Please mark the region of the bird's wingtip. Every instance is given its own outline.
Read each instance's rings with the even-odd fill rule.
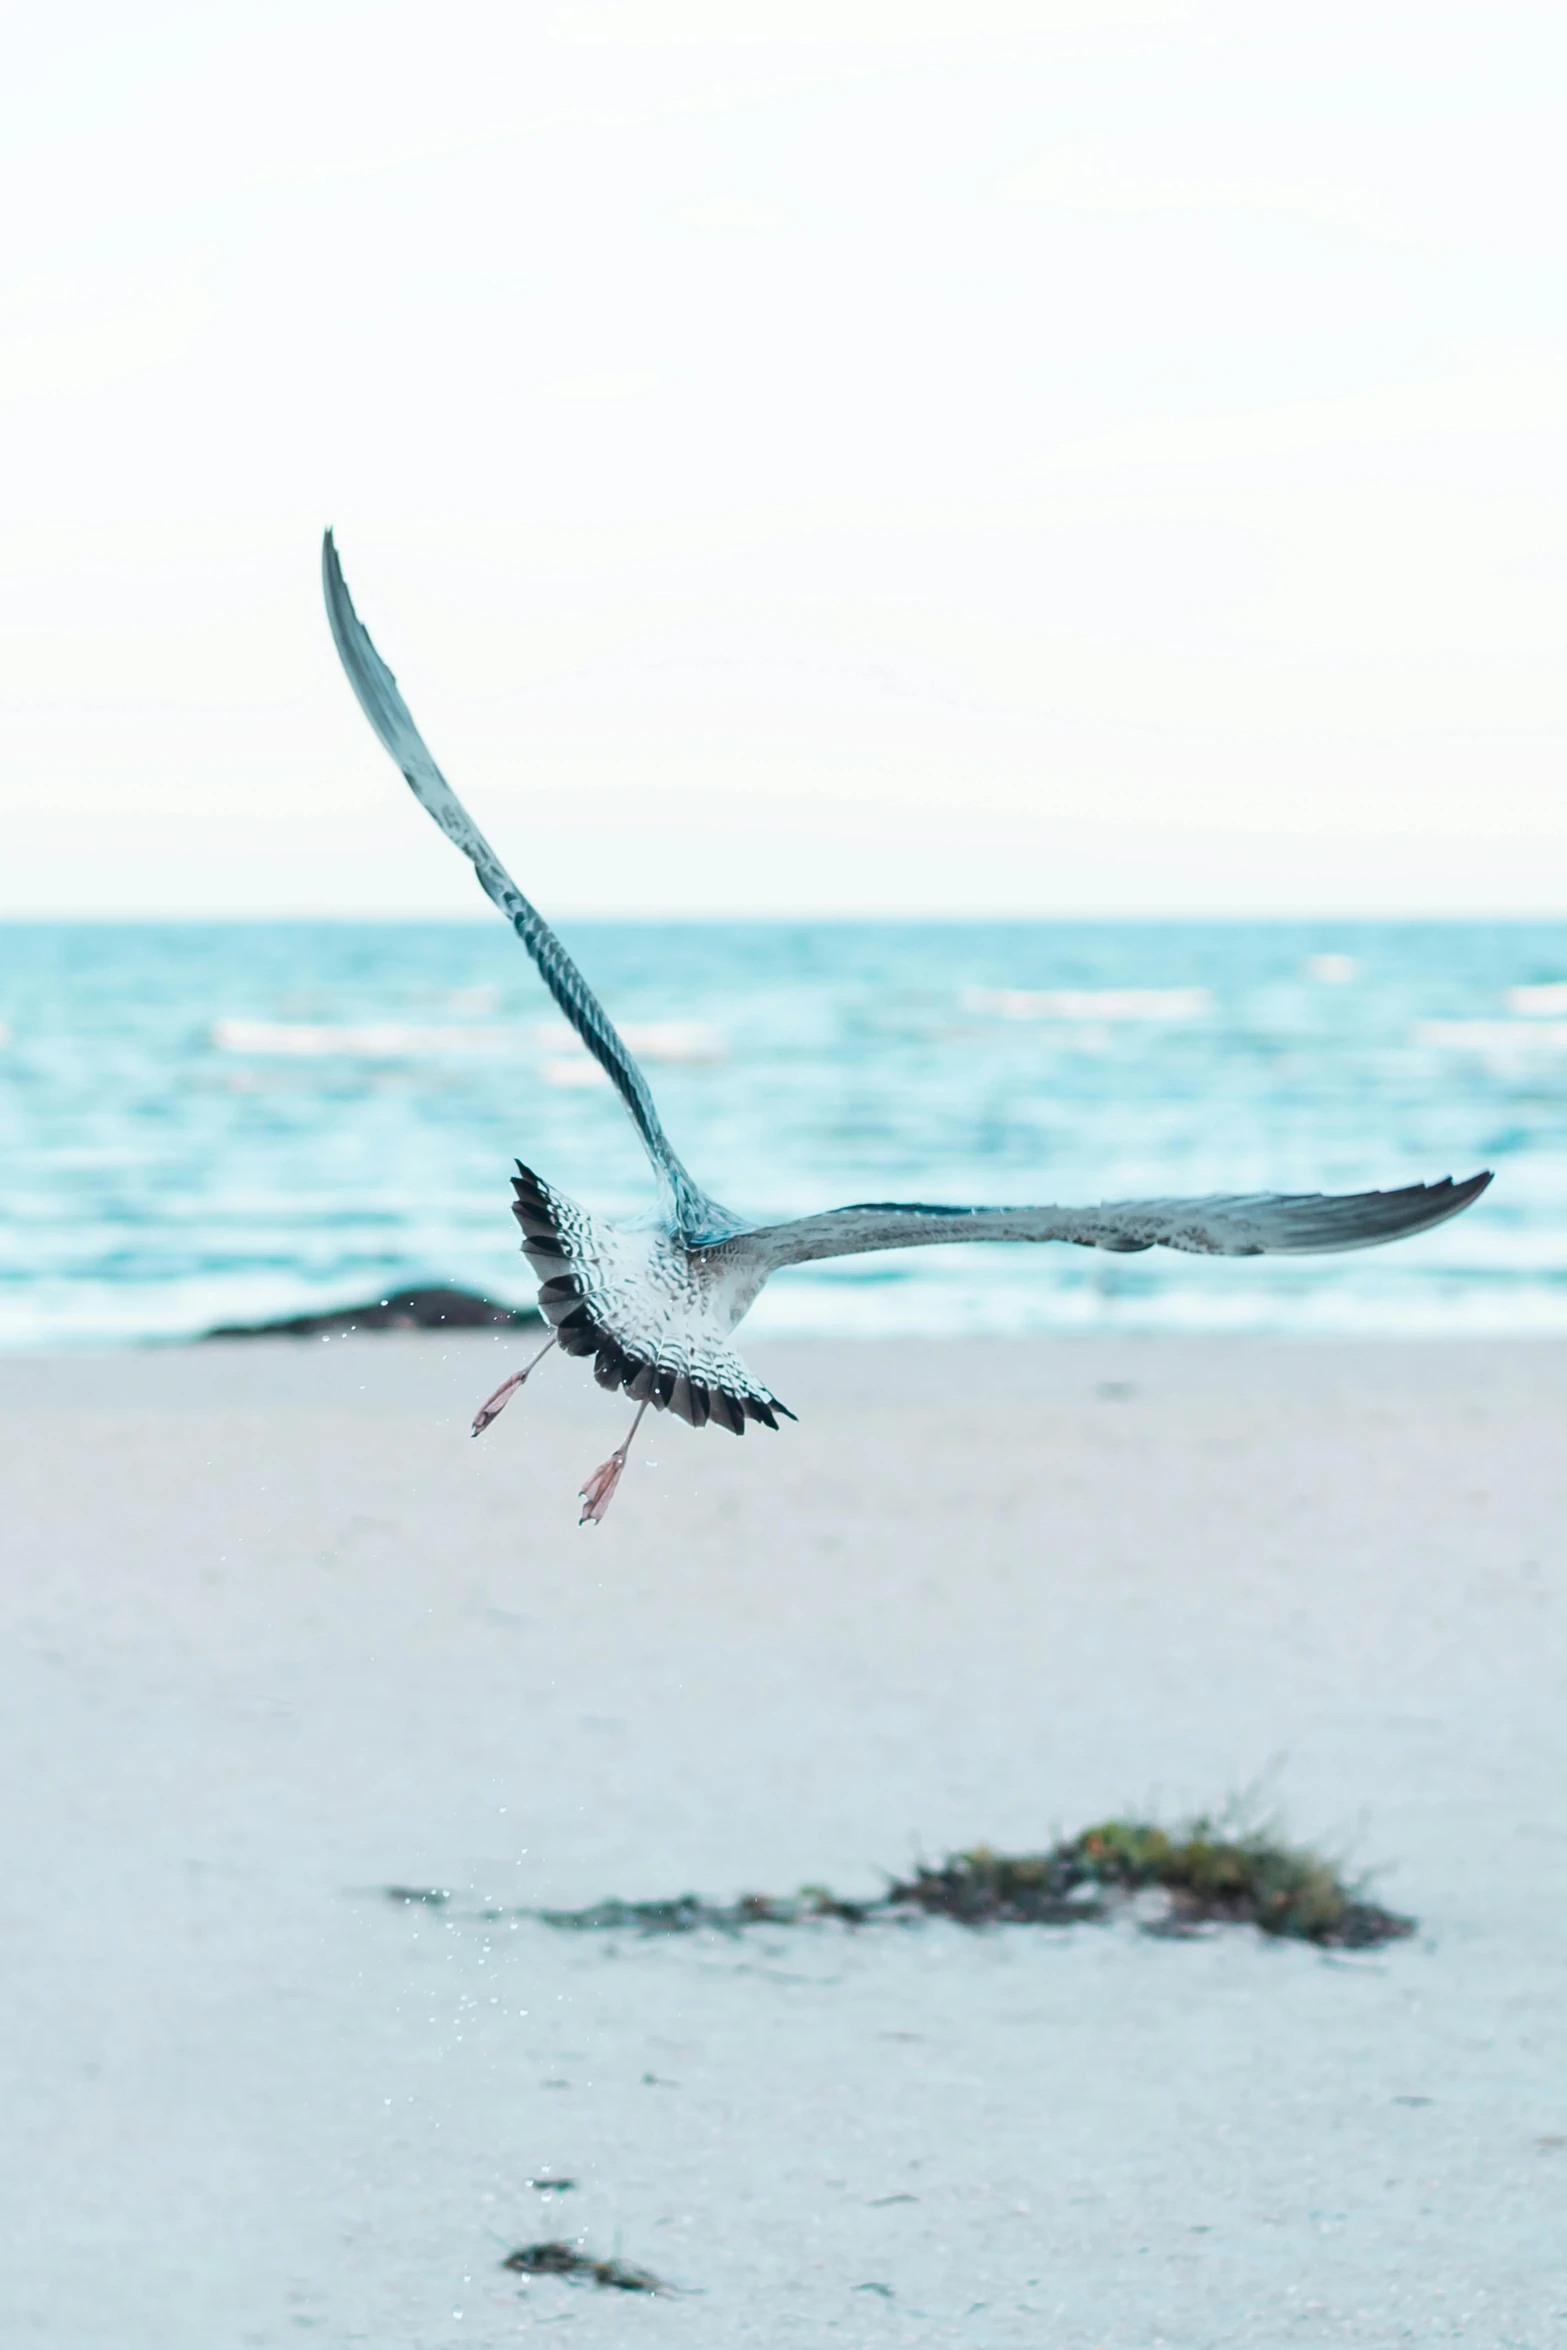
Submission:
[[[1486,1191],[1493,1179],[1493,1170],[1485,1169],[1463,1179],[1444,1178],[1441,1183],[1430,1186],[1428,1194],[1435,1210],[1434,1222],[1442,1222],[1464,1212]]]
[[[328,526],[323,534],[321,553],[321,581],[330,623],[342,657],[349,663],[349,646],[358,617],[343,572],[332,527]]]

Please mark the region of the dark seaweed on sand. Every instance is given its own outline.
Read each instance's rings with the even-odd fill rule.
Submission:
[[[790,1897],[750,1895],[730,1904],[713,1904],[692,1893],[659,1902],[602,1901],[584,1910],[532,1912],[554,1928],[573,1931],[630,1930],[648,1934],[714,1929],[731,1933],[756,1925],[785,1926],[829,1918],[854,1927],[940,1915],[970,1927],[1005,1924],[1058,1926],[1105,1919],[1139,1895],[1164,1894],[1164,1911],[1143,1923],[1149,1932],[1177,1936],[1213,1924],[1249,1925],[1270,1936],[1307,1941],[1325,1947],[1366,1948],[1412,1934],[1416,1922],[1371,1903],[1326,1860],[1263,1829],[1200,1818],[1175,1831],[1129,1819],[1103,1822],[1036,1854],[1006,1855],[981,1845],[891,1881],[881,1897],[848,1902],[817,1886]]]
[[[499,2263],[504,2270],[527,2275],[559,2277],[573,2282],[591,2283],[600,2288],[657,2295],[667,2294],[673,2289],[647,2271],[628,2266],[617,2259],[597,2259],[556,2238],[516,2249]]]
[[[646,1934],[676,1934],[708,1929],[730,1932],[754,1925],[793,1925],[809,1919],[829,1918],[851,1925],[864,1924],[886,1913],[886,1901],[852,1902],[839,1899],[823,1888],[809,1886],[793,1897],[746,1895],[731,1904],[714,1904],[693,1893],[662,1900],[632,1902],[611,1898],[577,1911],[542,1910],[532,1913],[547,1925],[566,1931],[634,1930]]]
[[[1173,1833],[1148,1823],[1111,1819],[1036,1855],[1006,1856],[983,1847],[951,1856],[938,1867],[919,1866],[911,1879],[888,1887],[887,1905],[944,1915],[965,1923],[1056,1923],[1104,1915],[1115,1902],[1152,1889],[1166,1894],[1169,1908],[1150,1930],[1176,1934],[1210,1923],[1248,1924],[1269,1935],[1341,1947],[1368,1947],[1409,1935],[1416,1923],[1369,1902],[1324,1859],[1260,1829],[1226,1833],[1204,1817]]]

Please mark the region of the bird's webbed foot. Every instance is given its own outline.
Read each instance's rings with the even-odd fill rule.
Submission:
[[[524,1384],[531,1372],[557,1342],[553,1333],[538,1354],[521,1370],[508,1377],[481,1405],[473,1420],[471,1434],[476,1437],[482,1433],[498,1415],[512,1395]]]
[[[578,1524],[599,1523],[606,1513],[624,1470],[630,1446],[647,1406],[645,1401],[639,1406],[628,1435],[620,1447],[590,1475],[580,1493],[584,1507]]]

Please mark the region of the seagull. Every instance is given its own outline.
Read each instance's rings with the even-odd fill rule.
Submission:
[[[617,1487],[636,1431],[649,1408],[743,1435],[748,1421],[772,1429],[794,1414],[753,1375],[730,1339],[771,1275],[788,1266],[871,1251],[977,1242],[1064,1242],[1123,1254],[1161,1247],[1202,1255],[1316,1254],[1375,1246],[1431,1228],[1467,1208],[1491,1182],[1491,1173],[1351,1195],[1222,1195],[1070,1207],[857,1203],[780,1224],[758,1225],[717,1202],[690,1175],[667,1139],[644,1075],[561,942],[511,877],[438,768],[356,612],[328,529],[321,552],[326,607],[338,654],[365,716],[422,806],[472,864],[481,888],[515,928],[558,1007],[619,1094],[652,1164],[658,1202],[644,1218],[614,1223],[591,1214],[518,1160],[512,1207],[552,1335],[530,1363],[507,1379],[479,1408],[472,1433],[482,1434],[551,1348],[592,1360],[599,1385],[624,1391],[638,1407],[626,1437],[581,1489],[581,1524],[601,1522]]]

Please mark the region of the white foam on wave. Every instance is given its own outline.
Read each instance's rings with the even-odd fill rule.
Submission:
[[[548,1057],[537,1065],[537,1076],[547,1085],[563,1090],[582,1090],[606,1086],[611,1082],[602,1067],[585,1051]]]
[[[210,1040],[218,1049],[251,1056],[393,1058],[421,1055],[493,1056],[526,1050],[524,1035],[518,1030],[472,1026],[438,1026],[396,1022],[353,1024],[298,1023],[222,1018],[211,1025]]]
[[[1567,1016],[1567,981],[1517,986],[1507,990],[1505,999],[1509,1011],[1516,1016],[1531,1019],[1545,1019]]]
[[[1206,1017],[1213,1008],[1210,990],[1200,987],[1161,989],[1054,990],[1040,991],[970,987],[962,992],[963,1009],[1011,1020],[1101,1023],[1184,1021]]]
[[[626,1022],[618,1030],[629,1051],[648,1062],[669,1065],[720,1064],[729,1057],[722,1033],[709,1023],[693,1021]],[[586,1049],[564,1020],[536,1024],[530,1032],[532,1042],[555,1053],[579,1054],[586,1058]]]
[[[223,1018],[211,1024],[209,1039],[217,1049],[242,1055],[298,1058],[341,1057],[377,1059],[440,1056],[495,1058],[547,1048],[552,1056],[541,1071],[551,1083],[592,1085],[603,1075],[565,1022],[536,1024],[532,1028],[380,1022],[338,1024]],[[705,1023],[672,1021],[628,1025],[621,1033],[631,1052],[652,1063],[698,1065],[722,1062],[727,1056],[721,1033]],[[583,1074],[564,1077],[557,1073],[569,1063]]]
[[[1471,1020],[1430,1020],[1414,1023],[1409,1038],[1416,1045],[1513,1059],[1526,1055],[1567,1051],[1567,1019],[1544,1022],[1536,1020],[1527,1024],[1505,1019],[1479,1019]]]

